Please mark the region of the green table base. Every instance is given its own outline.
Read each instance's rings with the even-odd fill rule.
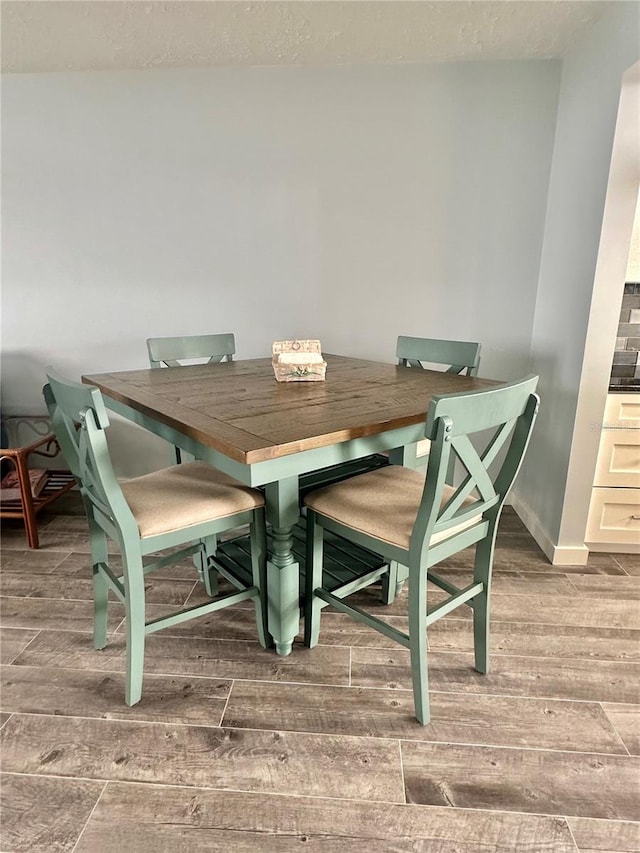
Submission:
[[[383,558],[340,537],[327,532],[325,538],[323,586],[330,591],[387,564]],[[245,582],[251,575],[250,550],[249,538],[247,534],[219,543],[214,562],[219,563],[225,571]],[[293,530],[293,554],[300,567],[300,607],[304,599],[306,568],[305,550],[306,544],[306,522],[302,518]]]

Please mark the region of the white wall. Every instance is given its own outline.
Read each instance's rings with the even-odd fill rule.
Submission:
[[[532,342],[533,369],[540,374],[541,409],[532,442],[515,490],[514,501],[554,562],[578,562],[586,557],[584,537],[597,451],[626,266],[638,180],[639,126],[637,112],[638,87],[626,93],[632,112],[626,113],[624,162],[615,173],[615,196],[605,209],[614,141],[623,74],[640,56],[638,3],[616,3],[564,62],[542,258]]]
[[[273,338],[321,337],[324,350],[392,361],[398,333],[482,341],[484,375],[510,379],[527,372],[559,83],[559,65],[554,62],[466,63],[313,70],[277,69],[65,73],[6,76],[3,82],[3,236],[2,405],[4,412],[42,412],[43,367],[50,363],[68,375],[145,367],[147,336],[235,331],[239,358],[269,355]],[[126,456],[131,438],[122,438],[119,450]]]

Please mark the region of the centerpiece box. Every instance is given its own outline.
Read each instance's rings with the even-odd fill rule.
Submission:
[[[280,382],[305,381],[324,381],[326,371],[326,363],[322,357],[320,340],[284,340],[272,342],[272,361],[276,380]]]

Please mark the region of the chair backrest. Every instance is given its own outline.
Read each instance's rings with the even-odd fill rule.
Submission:
[[[80,384],[65,378],[48,367],[47,372],[48,383],[43,388],[43,393],[51,418],[53,428],[67,463],[79,484],[87,512],[112,537],[122,535],[126,529],[137,535],[138,528],[132,513],[125,499],[113,470],[105,433],[109,425],[107,412],[100,390],[92,386]]]
[[[446,372],[460,374],[464,372],[469,376],[476,376],[479,367],[481,344],[476,342],[471,342],[399,336],[397,340],[396,355],[401,365],[408,367],[423,367],[423,363],[448,365]]]
[[[232,361],[236,351],[235,344],[235,338],[233,334],[214,334],[177,337],[147,338],[147,346],[151,368],[164,367],[181,367],[181,361],[195,359],[206,359],[206,363],[219,363],[225,361]]]
[[[521,380],[478,391],[434,397],[427,413],[425,435],[431,442],[425,487],[411,540],[411,549],[423,549],[433,536],[482,515],[485,529],[474,541],[478,540],[488,533],[495,535],[495,530],[504,502],[522,463],[539,406],[539,397],[535,392],[538,376],[529,376]],[[464,472],[462,481],[444,502],[447,473],[452,457],[461,464]]]

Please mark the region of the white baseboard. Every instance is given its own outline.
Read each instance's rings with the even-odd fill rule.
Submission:
[[[566,547],[554,546],[553,551],[553,556],[551,560],[552,565],[557,566],[586,566],[589,555],[589,549],[584,545],[582,546]]]
[[[583,566],[587,564],[590,549],[585,545],[573,547],[563,547],[559,546],[551,540],[546,530],[537,517],[524,502],[519,499],[517,494],[512,492],[510,496],[510,503],[513,508],[552,565],[557,566]]]
[[[587,545],[590,551],[597,552],[617,553],[636,554],[640,554],[640,544],[636,544],[622,543],[618,544],[614,543],[606,543],[588,542]]]

